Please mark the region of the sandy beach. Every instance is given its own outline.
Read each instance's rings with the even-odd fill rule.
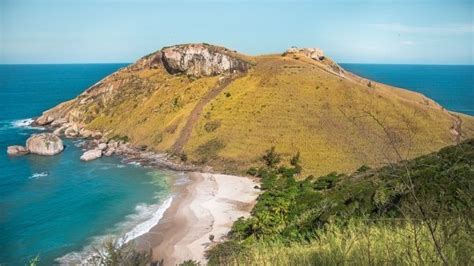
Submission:
[[[140,238],[139,245],[152,250],[153,259],[157,261],[163,260],[164,265],[175,265],[187,260],[194,260],[203,263],[207,262],[204,256],[206,248],[224,239],[235,220],[242,216],[247,217],[252,209],[259,194],[259,190],[253,187],[259,184],[251,178],[227,175],[191,172],[189,176],[190,182],[184,185],[176,186],[171,205],[165,212],[160,222],[147,233]],[[214,239],[211,243],[209,235],[214,235]]]

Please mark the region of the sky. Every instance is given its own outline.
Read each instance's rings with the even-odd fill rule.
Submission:
[[[312,1],[296,0],[292,1],[266,0],[135,0],[0,0],[0,64],[75,63],[96,63],[133,62],[145,55],[169,45],[184,43],[203,42],[220,45],[251,55],[280,53],[292,46],[305,47],[320,47],[326,55],[341,63],[433,64],[474,64],[474,0],[354,0]]]

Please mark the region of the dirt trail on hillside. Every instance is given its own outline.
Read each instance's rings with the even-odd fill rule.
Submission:
[[[451,133],[454,137],[457,144],[458,144],[461,142],[462,138],[462,120],[459,116],[448,111],[447,111],[453,121],[453,125],[451,131]]]
[[[185,125],[181,131],[179,136],[172,149],[174,153],[182,153],[184,146],[188,141],[191,136],[192,131],[202,112],[205,106],[228,86],[231,82],[240,77],[244,75],[244,73],[240,73],[229,74],[223,77],[218,81],[217,85],[210,90],[196,105],[189,115]]]

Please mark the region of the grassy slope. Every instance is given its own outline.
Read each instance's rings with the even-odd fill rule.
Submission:
[[[258,160],[258,155],[273,145],[284,155],[289,155],[291,151],[300,150],[305,172],[320,175],[331,171],[352,172],[361,164],[377,165],[384,161],[385,157],[393,158],[393,154],[389,152],[387,139],[381,127],[364,112],[371,113],[383,122],[390,132],[401,142],[396,144],[403,147],[404,157],[410,158],[433,151],[453,143],[449,130],[453,123],[449,115],[433,102],[416,93],[392,89],[377,83],[375,89],[349,79],[342,79],[323,70],[314,61],[277,55],[258,57],[255,69],[249,74],[233,83],[219,96],[204,109],[205,115],[195,129],[191,141],[186,147],[186,152],[195,160],[202,159],[198,148],[213,140],[221,143],[217,151],[218,159],[216,165],[224,165],[226,169],[251,165]],[[218,128],[211,132],[205,128],[210,123],[218,124]]]
[[[271,265],[309,265],[346,264],[350,265],[385,264],[401,264],[408,265],[427,264],[441,264],[441,259],[435,251],[428,224],[432,226],[436,241],[440,244],[442,252],[449,264],[458,265],[472,265],[473,232],[472,223],[474,202],[472,196],[474,189],[474,138],[459,145],[445,148],[436,153],[423,156],[412,160],[378,169],[362,169],[351,175],[332,174],[318,178],[308,178],[303,181],[295,181],[287,169],[262,168],[258,171],[265,192],[260,196],[250,218],[240,220],[234,224],[229,241],[217,245],[210,253],[211,264],[225,263],[230,264]]]
[[[185,76],[176,76],[170,75],[163,69],[139,71],[138,76],[141,81],[145,80],[153,86],[149,91],[144,91],[142,85],[121,86],[120,91],[106,108],[106,112],[100,112],[100,115],[94,117],[88,126],[94,129],[111,130],[109,135],[128,136],[133,145],[146,145],[156,150],[167,150],[175,143],[179,132],[184,125],[188,116],[195,104],[217,81],[216,77],[198,79],[194,81]],[[120,79],[126,79],[128,74],[121,73]]]
[[[183,148],[191,162],[212,165],[218,170],[233,172],[242,172],[250,166],[258,163],[258,155],[271,146],[276,146],[278,151],[289,157],[291,151],[300,150],[305,174],[321,175],[332,171],[351,172],[362,164],[376,166],[393,159],[394,154],[387,147],[389,143],[383,130],[368,113],[378,119],[385,125],[390,136],[399,142],[395,144],[402,148],[404,159],[434,151],[454,142],[450,130],[453,124],[453,117],[435,103],[419,94],[401,89],[396,89],[374,82],[372,87],[368,87],[366,81],[347,73],[345,79],[328,72],[327,63],[332,63],[327,59],[322,63],[303,57],[269,55],[249,58],[256,65],[246,75],[234,81],[219,95],[206,106],[192,133],[191,138]],[[207,77],[196,79],[182,75],[170,75],[161,67],[146,68],[140,62],[121,70],[90,90],[92,96],[82,96],[68,104],[74,109],[70,114],[89,128],[102,130],[110,136],[126,136],[134,145],[145,145],[153,151],[170,151],[196,103],[217,84],[219,77]],[[465,137],[474,136],[474,117],[462,116]],[[84,103],[79,103],[83,97],[92,99]]]

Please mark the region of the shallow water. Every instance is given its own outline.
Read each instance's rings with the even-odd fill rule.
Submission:
[[[80,141],[65,140],[66,149],[61,154],[50,157],[31,155],[19,157],[8,157],[5,152],[8,145],[17,144],[24,144],[30,134],[41,131],[27,125],[32,121],[24,118],[32,117],[60,102],[76,96],[82,90],[123,65],[60,65],[55,66],[0,66],[0,115],[0,165],[1,169],[0,190],[0,264],[23,265],[31,258],[39,254],[42,264],[51,264],[59,257],[71,252],[80,251],[85,247],[107,235],[125,235],[129,238],[136,237],[149,229],[160,217],[160,206],[169,196],[167,179],[174,177],[175,173],[148,169],[132,164],[123,164],[119,158],[103,158],[89,162],[83,162],[79,160],[81,154]]]

